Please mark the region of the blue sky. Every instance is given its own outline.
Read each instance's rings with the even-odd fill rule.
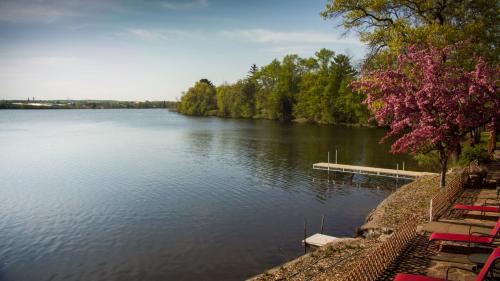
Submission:
[[[264,65],[287,54],[296,53],[302,56],[311,56],[320,48],[328,48],[338,53],[346,53],[356,59],[363,58],[367,48],[352,33],[342,37],[343,31],[336,22],[322,19],[319,15],[327,0],[259,1],[192,0],[180,1],[169,0],[147,1],[88,0],[84,1],[68,0],[43,1],[39,0],[0,0],[0,99],[23,99],[34,96],[38,99],[106,99],[129,100],[174,100],[193,83],[201,78],[208,78],[216,84],[235,81],[245,76],[251,64]]]

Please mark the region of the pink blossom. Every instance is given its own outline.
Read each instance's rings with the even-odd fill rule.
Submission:
[[[385,68],[364,72],[361,79],[352,83],[352,87],[367,94],[365,102],[374,113],[374,118],[379,124],[390,128],[383,141],[392,136],[398,137],[391,147],[391,152],[395,153],[408,152],[420,152],[428,149],[430,144],[435,148],[440,147],[448,151],[454,150],[459,146],[461,138],[472,129],[487,124],[497,124],[496,120],[500,120],[500,95],[498,91],[498,69],[491,69],[482,58],[478,59],[474,71],[468,71],[450,62],[453,58],[453,53],[460,45],[454,45],[441,49],[432,47],[424,48],[414,45],[408,48],[406,53],[398,55],[396,65],[390,64]],[[450,59],[446,62],[442,60],[445,56]]]

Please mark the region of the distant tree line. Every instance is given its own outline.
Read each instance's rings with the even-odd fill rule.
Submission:
[[[25,100],[0,100],[0,109],[103,109],[112,108],[116,109],[123,108],[162,108],[177,109],[177,102],[169,101],[126,101],[104,100],[44,100],[33,102],[29,102]]]
[[[281,61],[276,59],[267,65],[259,68],[255,65],[251,67],[248,76],[232,84],[226,83],[216,86],[206,79],[202,79],[184,93],[178,106],[178,111],[186,115],[205,116],[214,116],[238,118],[259,118],[281,120],[300,119],[306,121],[325,124],[346,123],[366,123],[369,116],[368,108],[361,102],[364,98],[361,94],[352,90],[349,86],[350,82],[356,78],[357,73],[353,66],[349,57],[326,49],[321,49],[313,57],[302,58],[297,55],[287,55]]]

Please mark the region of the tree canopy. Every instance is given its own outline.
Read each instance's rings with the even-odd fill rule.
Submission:
[[[191,115],[206,115],[210,112],[222,117],[245,118],[260,118],[280,120],[302,119],[312,122],[328,124],[341,123],[366,123],[369,115],[366,105],[362,104],[363,96],[357,92],[353,92],[349,86],[350,82],[356,77],[357,73],[351,63],[350,58],[342,54],[337,55],[332,51],[325,49],[320,49],[313,57],[302,58],[297,55],[287,55],[281,60],[276,59],[261,67],[252,65],[246,77],[232,84],[226,83],[216,87],[214,103],[208,102],[213,93],[198,84],[204,81],[198,82],[183,95],[179,108],[179,112]]]
[[[184,93],[178,106],[178,111],[185,114],[190,115],[205,116],[209,115],[211,111],[215,110],[217,108],[216,93],[215,87],[209,80],[205,79],[201,79],[200,81],[196,82],[194,86],[189,89],[186,93]]]
[[[498,78],[496,74],[497,68],[488,66],[482,58],[477,59],[474,71],[469,71],[453,63],[460,50],[455,44],[445,48],[428,47],[424,48],[412,44],[404,54],[399,55],[395,64],[391,64],[381,69],[367,71],[362,75],[362,79],[353,83],[354,88],[366,92],[368,96],[366,101],[380,125],[389,125],[390,129],[385,138],[393,136],[399,138],[392,144],[391,151],[395,153],[404,152],[428,152],[436,149],[439,153],[441,168],[441,185],[444,186],[448,157],[450,153],[457,150],[464,135],[476,128],[500,120],[500,95],[498,91]]]
[[[361,41],[367,43],[371,50],[369,57],[374,64],[385,63],[386,55],[396,55],[409,45],[416,44],[422,44],[443,47],[462,41],[468,40],[473,44],[469,50],[464,50],[468,54],[474,53],[480,55],[488,61],[498,63],[499,57],[498,46],[500,42],[499,22],[500,12],[499,0],[465,0],[461,1],[441,0],[330,0],[321,15],[325,18],[331,18],[340,19],[343,26],[349,30],[355,30],[360,36]],[[468,59],[470,55],[463,55],[462,59]]]

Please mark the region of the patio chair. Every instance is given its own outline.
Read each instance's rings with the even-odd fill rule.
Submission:
[[[486,211],[487,212],[494,213],[499,213],[500,211],[500,206],[496,205],[487,205],[486,200],[483,205],[473,205],[457,204],[453,206],[453,210],[461,210],[472,211],[476,211],[480,212],[482,217],[485,216]]]
[[[469,227],[469,234],[445,233],[432,233],[429,238],[429,243],[433,241],[444,241],[463,242],[467,242],[470,248],[471,243],[482,244],[492,244],[495,238],[500,230],[500,220],[499,218],[494,227],[489,234],[482,233],[478,232],[471,232],[471,227]]]
[[[453,207],[454,210],[464,210],[471,211],[490,212],[500,212],[500,206],[484,205],[466,205],[458,204]]]
[[[500,277],[499,275],[495,275],[494,269],[496,263],[500,258],[500,248],[496,248],[491,254],[483,267],[477,276],[476,275],[475,281],[496,280]],[[448,267],[446,271],[445,279],[435,278],[420,275],[416,275],[404,273],[398,273],[394,279],[394,281],[445,281],[449,280],[448,277],[450,269],[458,269],[466,271],[474,272],[474,271],[458,267]]]

